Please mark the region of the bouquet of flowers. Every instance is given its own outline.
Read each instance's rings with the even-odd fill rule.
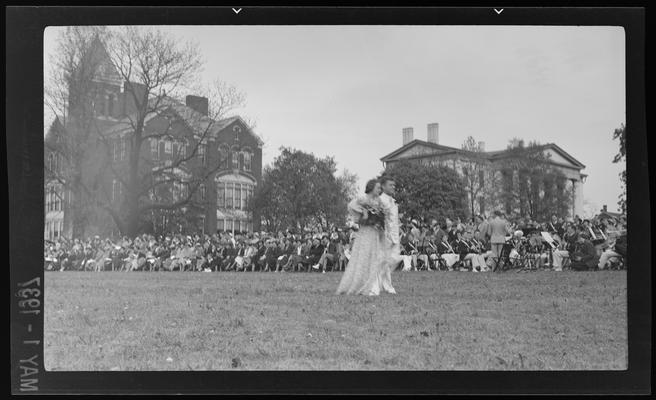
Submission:
[[[367,219],[361,221],[361,225],[373,226],[381,230],[384,230],[385,224],[385,215],[383,210],[381,206],[367,203],[362,205],[367,214]]]

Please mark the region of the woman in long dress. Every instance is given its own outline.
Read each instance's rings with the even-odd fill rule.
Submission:
[[[368,217],[367,210],[362,206],[369,205],[380,209],[382,206],[380,202],[381,184],[375,179],[366,183],[365,195],[357,198],[350,202],[348,206],[349,212],[360,227],[354,241],[350,258],[337,290],[336,294],[359,294],[372,296],[379,295],[382,288],[382,283],[380,279],[380,269],[385,259],[385,240],[384,231],[377,227],[365,224]]]

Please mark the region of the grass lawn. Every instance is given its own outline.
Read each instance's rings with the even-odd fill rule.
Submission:
[[[372,297],[333,295],[342,273],[297,273],[45,272],[45,366],[48,371],[71,370],[306,370],[319,369],[342,370],[566,370],[623,369],[627,367],[626,271],[498,273],[432,272],[393,272],[392,279],[398,294]]]

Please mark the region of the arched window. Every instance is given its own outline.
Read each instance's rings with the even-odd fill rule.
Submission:
[[[249,172],[252,171],[252,154],[250,150],[251,149],[244,149],[242,152],[243,161],[242,165],[244,170]]]
[[[222,169],[226,169],[228,168],[228,164],[229,150],[227,145],[223,144],[222,143],[219,147],[218,151],[219,155],[219,167]]]
[[[240,164],[239,161],[239,149],[235,146],[233,146],[231,150],[231,168],[234,169],[239,169]]]

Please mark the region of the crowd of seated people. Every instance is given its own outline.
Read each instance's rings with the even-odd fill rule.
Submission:
[[[568,221],[555,215],[547,222],[536,222],[528,218],[508,217],[497,211],[488,217],[478,216],[464,223],[461,219],[411,218],[402,220],[400,271],[426,270],[486,272],[515,268],[521,269],[586,270],[622,268],[626,266],[626,220],[584,220],[577,218]],[[357,226],[325,230],[319,229],[299,233],[288,231],[273,233],[240,233],[218,232],[212,235],[185,235],[181,234],[155,235],[143,234],[132,239],[127,237],[102,239],[98,236],[86,239],[45,241],[44,252],[46,270],[121,271],[217,271],[308,272],[345,271],[353,242],[357,235]]]
[[[487,217],[477,216],[466,223],[457,218],[453,220],[447,218],[441,223],[435,218],[413,218],[402,224],[401,244],[403,261],[398,268],[407,271],[419,269],[482,272],[515,268],[523,270],[549,268],[560,272],[564,267],[576,270],[588,270],[625,267],[626,261],[626,222],[624,218],[617,220],[585,220],[578,217],[568,221],[553,214],[549,221],[540,222],[527,218],[507,217],[498,211]]]
[[[156,236],[145,234],[134,238],[102,239],[98,236],[83,241],[79,239],[67,240],[63,238],[53,241],[45,241],[44,254],[45,268],[49,270],[78,270],[95,271],[108,270],[131,271],[259,271],[267,272],[309,271],[344,270],[350,256],[350,246],[356,229],[336,228],[328,232],[315,231],[296,234],[290,232],[268,233],[232,233],[222,232],[211,235],[192,235],[172,234]]]

